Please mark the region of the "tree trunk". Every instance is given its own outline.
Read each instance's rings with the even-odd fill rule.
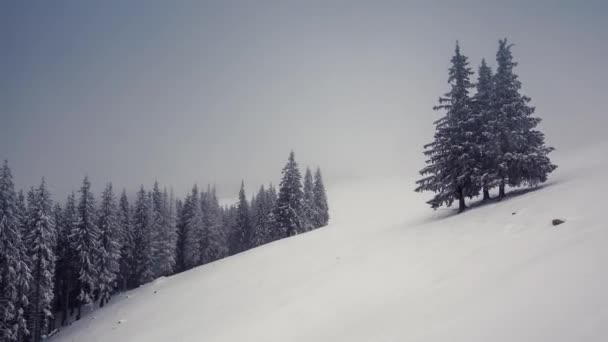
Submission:
[[[484,185],[483,190],[483,201],[487,201],[491,199],[489,191],[489,187],[488,189],[487,185]]]
[[[506,180],[502,179],[500,184],[499,187],[499,197],[498,195],[499,200],[502,200],[505,196],[505,181]]]
[[[82,304],[80,300],[78,300],[78,304],[76,320],[80,320],[81,316],[81,312]]]
[[[464,197],[462,188],[459,188],[458,191],[459,207],[459,211],[457,212],[462,213],[466,208],[465,199]]]

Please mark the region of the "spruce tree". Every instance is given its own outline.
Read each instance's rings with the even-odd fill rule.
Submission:
[[[472,72],[468,65],[467,57],[461,54],[459,46],[457,42],[449,73],[448,82],[452,89],[439,99],[439,105],[433,108],[437,110],[446,110],[446,115],[435,122],[436,130],[433,143],[426,144],[424,154],[428,157],[427,166],[419,172],[425,177],[418,181],[416,191],[430,191],[436,194],[428,203],[435,209],[444,204],[450,206],[456,199],[459,203],[459,213],[465,210],[465,197],[475,197],[479,192],[477,166],[479,148],[476,142],[475,131],[476,120],[472,120],[472,103],[469,93],[469,89],[475,86],[468,80]]]
[[[483,195],[483,200],[486,201],[490,199],[490,189],[496,186],[497,177],[495,172],[496,150],[496,141],[495,136],[497,121],[492,107],[493,85],[493,77],[492,70],[486,63],[485,59],[482,59],[478,74],[478,78],[476,87],[477,91],[472,100],[475,119],[477,120],[477,130],[475,134],[477,138],[477,143],[479,147],[478,162],[478,177]]]
[[[503,198],[505,194],[505,185],[516,186],[524,185],[533,186],[546,181],[549,173],[556,169],[555,165],[551,163],[548,154],[555,149],[545,146],[544,139],[544,134],[535,129],[542,119],[533,116],[535,108],[529,105],[531,98],[520,94],[521,84],[513,70],[517,63],[513,61],[511,50],[512,45],[505,39],[499,41],[499,48],[496,55],[497,71],[494,77],[493,107],[497,122],[494,137],[498,141],[496,149],[496,167],[495,172],[499,181],[499,197]]]
[[[283,176],[280,185],[278,197],[275,210],[276,228],[275,234],[279,238],[295,235],[303,231],[302,208],[302,200],[303,196],[300,171],[295,160],[295,154],[291,150],[288,161],[282,172]]]
[[[185,221],[185,225],[183,233],[183,237],[182,248],[184,268],[189,269],[200,265],[201,256],[200,251],[200,243],[201,231],[203,228],[203,217],[201,204],[198,187],[196,184],[191,191],[190,200],[184,208]]]
[[[98,278],[99,304],[102,308],[110,299],[111,295],[116,288],[116,279],[120,269],[120,263],[121,252],[120,237],[121,233],[117,206],[111,183],[109,183],[104,190],[99,213],[98,229],[99,227],[98,270],[99,274]]]
[[[176,256],[176,271],[179,272],[186,270],[184,259],[184,246],[185,242],[187,225],[188,217],[187,218],[188,212],[186,209],[189,205],[190,199],[189,193],[183,201],[178,200],[176,203],[176,207],[177,219],[176,225],[177,233]]]
[[[320,168],[317,168],[314,177],[313,193],[314,209],[315,207],[314,213],[316,218],[313,220],[316,228],[322,227],[327,225],[329,221],[329,209],[328,205],[326,192]]]
[[[75,196],[72,192],[67,199],[63,210],[62,221],[57,223],[57,251],[56,276],[58,279],[58,301],[59,309],[62,313],[61,322],[61,326],[66,326],[68,322],[70,303],[72,300],[72,294],[78,281],[78,254],[74,247],[76,247],[72,240],[72,232],[78,219]]]
[[[134,210],[133,219],[133,263],[132,267],[133,273],[133,281],[136,286],[152,281],[154,274],[153,275],[151,236],[152,220],[152,210],[149,196],[142,185],[137,194]]]
[[[172,274],[175,263],[174,253],[175,251],[175,236],[174,227],[169,210],[169,201],[167,193],[161,191],[157,182],[155,182],[152,193],[152,225],[151,230],[152,238],[153,268],[154,277],[166,276]]]
[[[27,233],[25,242],[29,259],[32,278],[32,283],[29,294],[28,327],[32,341],[38,342],[42,339],[42,335],[48,325],[48,321],[52,316],[51,307],[53,298],[54,274],[56,257],[54,252],[56,241],[55,223],[53,219],[51,198],[43,178],[40,186],[36,190],[32,189],[28,196]]]
[[[120,241],[121,247],[120,254],[119,273],[117,279],[119,287],[123,291],[136,286],[134,279],[132,267],[134,263],[134,240],[131,208],[129,204],[125,189],[123,189],[119,202],[118,214],[118,218],[120,237]]]
[[[262,184],[256,196],[255,207],[251,210],[255,212],[253,226],[253,240],[252,242],[254,246],[258,246],[262,245],[267,242],[267,236],[269,235],[268,226],[268,221],[270,212],[272,209],[269,205],[267,191]]]
[[[245,193],[244,182],[242,182],[239,193],[239,199],[237,205],[236,228],[233,233],[233,250],[235,254],[251,248],[252,238],[252,229],[249,205]]]
[[[205,264],[216,260],[224,256],[227,252],[227,241],[223,228],[221,208],[217,197],[215,187],[209,189],[204,194],[202,201],[203,225],[203,233],[201,237],[201,264]]]
[[[31,275],[21,228],[23,209],[15,192],[12,174],[7,161],[5,161],[0,172],[0,338],[4,341],[15,341],[28,332],[24,316],[24,312],[28,304],[27,294],[31,280]]]
[[[82,305],[92,302],[94,293],[98,279],[98,264],[96,259],[99,254],[99,230],[97,225],[98,221],[94,196],[90,188],[90,183],[87,176],[85,177],[80,191],[80,197],[77,209],[77,213],[76,222],[71,232],[70,240],[76,253],[78,278],[76,283],[78,313],[76,319],[80,320]]]
[[[312,229],[320,227],[314,222],[319,215],[317,206],[315,205],[314,186],[312,174],[309,168],[307,166],[305,173],[303,185],[302,215],[303,221],[303,227],[304,231],[312,230]]]

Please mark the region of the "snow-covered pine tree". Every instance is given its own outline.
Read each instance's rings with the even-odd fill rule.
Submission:
[[[181,272],[186,270],[184,259],[184,248],[186,233],[188,217],[187,218],[188,212],[186,208],[190,205],[190,196],[189,193],[183,201],[179,200],[176,203],[176,209],[177,219],[176,226],[177,232],[176,255],[176,265],[175,267],[177,272]]]
[[[150,199],[142,184],[137,194],[133,216],[133,264],[132,268],[134,281],[136,286],[149,282],[153,280],[152,251],[151,243],[152,211]]]
[[[76,250],[74,249],[75,245],[71,239],[76,223],[78,220],[75,195],[72,193],[67,199],[63,210],[62,221],[56,222],[57,240],[57,250],[56,277],[58,280],[57,298],[59,309],[62,313],[61,322],[61,326],[66,326],[68,323],[70,304],[73,300],[72,295],[75,287],[78,281],[78,255]]]
[[[209,186],[202,199],[203,227],[203,233],[201,237],[201,264],[205,264],[222,258],[227,252],[227,241],[223,228],[221,208],[217,197],[215,187],[211,188]]]
[[[80,320],[82,305],[92,302],[94,293],[98,279],[98,266],[96,258],[99,254],[99,230],[97,225],[98,221],[95,205],[94,194],[91,192],[89,179],[85,176],[80,192],[80,197],[77,209],[77,220],[70,236],[70,240],[73,245],[72,247],[76,252],[78,278],[76,283],[78,313],[76,319]]]
[[[98,258],[98,280],[99,302],[101,308],[110,300],[112,294],[116,288],[116,279],[120,269],[120,262],[121,252],[120,238],[121,234],[118,213],[118,209],[113,191],[112,185],[110,182],[103,191],[101,204],[98,216],[99,239]]]
[[[275,232],[277,238],[295,235],[303,231],[302,208],[302,200],[303,196],[301,180],[301,175],[295,160],[295,154],[291,150],[287,163],[282,171],[283,177],[280,184],[279,192],[275,210],[276,228]]]
[[[270,214],[273,208],[270,205],[268,196],[267,191],[262,184],[256,196],[255,207],[251,210],[255,211],[255,220],[253,223],[254,230],[253,237],[253,246],[259,246],[264,244],[267,242],[269,234],[272,233],[269,230],[269,222]]]
[[[316,228],[322,227],[327,225],[329,221],[329,209],[326,192],[320,168],[317,167],[314,177],[313,194],[316,218],[314,221]]]
[[[274,240],[276,234],[275,233],[277,230],[277,223],[275,214],[276,212],[276,206],[278,195],[275,187],[273,184],[269,184],[268,188],[266,191],[266,200],[269,210],[268,219],[264,243],[268,243]]]
[[[199,265],[201,260],[200,249],[200,241],[201,231],[203,228],[203,217],[199,192],[197,184],[195,185],[192,190],[187,206],[184,207],[184,217],[186,221],[183,233],[183,253],[183,261],[185,269],[190,269]]]
[[[55,224],[55,240],[56,242],[54,246],[55,262],[54,275],[53,298],[51,308],[51,312],[55,313],[60,311],[60,303],[61,279],[59,276],[59,257],[61,246],[59,246],[59,236],[60,232],[64,219],[64,213],[63,209],[59,203],[55,203],[53,209],[53,221]],[[53,331],[55,328],[56,320],[54,319],[49,320],[48,331]]]
[[[475,131],[476,120],[472,120],[472,103],[468,90],[474,86],[468,78],[473,74],[468,65],[467,57],[460,53],[460,48],[457,41],[454,55],[451,60],[452,65],[449,69],[449,75],[448,82],[452,89],[439,99],[439,105],[433,108],[437,110],[446,109],[446,115],[435,122],[436,128],[433,142],[426,145],[424,153],[429,159],[425,162],[429,164],[419,172],[425,177],[417,182],[416,192],[431,191],[436,194],[428,203],[435,209],[444,204],[450,206],[457,199],[459,203],[459,212],[466,210],[465,197],[475,197],[479,192],[476,166],[479,147],[476,142]]]
[[[128,200],[125,189],[123,189],[119,202],[118,213],[118,218],[120,237],[121,250],[120,251],[119,273],[117,279],[119,287],[123,291],[136,286],[136,281],[134,281],[133,271],[134,257],[134,242],[132,218],[132,212]]]
[[[236,228],[233,232],[233,253],[238,253],[251,248],[253,234],[251,220],[249,205],[246,197],[244,185],[244,181],[242,181],[239,193],[239,199],[237,205]]]
[[[21,211],[23,209],[15,192],[12,174],[7,161],[5,161],[0,172],[0,339],[4,341],[18,341],[28,332],[24,314],[28,304],[27,294],[31,280],[31,276],[25,246],[22,235],[21,218],[25,213]]]
[[[237,209],[236,205],[231,205],[223,208],[222,218],[223,224],[223,229],[228,237],[227,241],[228,249],[228,255],[232,255],[236,253],[236,249],[235,245],[236,245],[234,237],[238,235],[234,232],[237,230]]]
[[[492,70],[486,63],[485,59],[482,59],[481,64],[479,68],[476,88],[477,92],[472,98],[474,117],[478,122],[476,135],[479,148],[478,173],[478,178],[483,194],[483,200],[486,201],[490,199],[490,189],[496,186],[497,179],[495,170],[496,152],[496,120],[492,106],[493,86],[493,77]]]
[[[499,41],[499,48],[496,55],[497,65],[497,71],[494,77],[493,105],[497,121],[495,137],[498,141],[496,156],[496,173],[499,180],[499,197],[503,198],[505,194],[505,184],[513,186],[527,185],[534,186],[547,180],[548,174],[555,170],[556,166],[552,164],[548,155],[554,148],[545,146],[543,133],[535,129],[542,119],[533,116],[535,108],[527,104],[532,100],[528,97],[520,94],[521,84],[513,70],[517,63],[513,61],[511,50],[512,45],[505,39]]]
[[[159,276],[169,276],[175,272],[175,255],[177,239],[176,222],[173,194],[169,195],[166,188],[164,188],[162,196],[162,204],[161,211],[163,215],[163,219],[164,223],[160,238],[163,242],[163,244],[159,259],[161,263]]]
[[[41,341],[43,333],[48,325],[48,321],[52,316],[51,307],[53,298],[54,274],[56,257],[54,252],[56,241],[55,223],[53,219],[51,198],[43,178],[39,187],[28,194],[27,234],[25,241],[29,257],[32,280],[29,296],[28,327],[32,341],[37,342]]]
[[[307,166],[305,173],[303,185],[302,215],[303,221],[303,227],[304,231],[308,231],[319,227],[316,223],[316,218],[321,215],[317,211],[318,209],[315,204],[314,187],[313,178],[312,173]]]
[[[169,216],[168,200],[166,192],[162,193],[156,180],[152,192],[152,220],[151,235],[152,233],[151,245],[153,256],[153,267],[154,277],[166,276],[172,274],[175,262],[174,255],[175,248],[174,227]]]

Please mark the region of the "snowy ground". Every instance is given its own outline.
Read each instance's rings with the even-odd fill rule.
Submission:
[[[55,335],[50,341],[110,342],[221,341],[467,341],[608,341],[608,225],[607,194],[608,144],[568,155],[556,155],[555,161],[561,166],[544,188],[474,209],[461,215],[453,215],[453,210],[432,211],[422,202],[427,195],[414,194],[412,180],[396,179],[345,184],[328,189],[333,222],[326,228],[275,243],[147,285],[114,299],[107,307],[92,313]],[[550,223],[553,218],[565,219],[566,223],[555,227]]]

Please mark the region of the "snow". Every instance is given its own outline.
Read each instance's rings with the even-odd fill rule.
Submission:
[[[423,201],[429,196],[413,193],[414,179],[370,180],[338,185],[328,189],[332,219],[327,227],[268,245],[149,284],[114,298],[109,304],[59,332],[50,341],[124,342],[183,341],[482,341],[608,341],[608,226],[605,212],[608,183],[604,177],[608,164],[608,143],[573,153],[553,156],[559,168],[543,188],[513,196],[504,201],[476,207],[460,215],[454,215],[454,209],[431,211]],[[552,226],[552,219],[566,220],[562,225]]]

